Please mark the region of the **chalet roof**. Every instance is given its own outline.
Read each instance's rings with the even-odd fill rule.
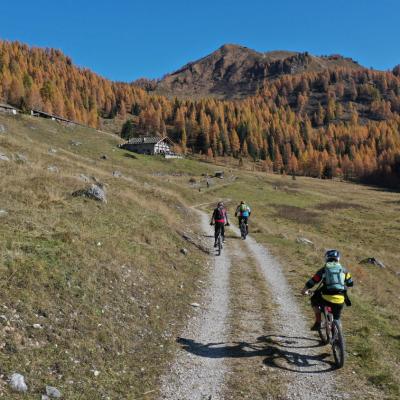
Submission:
[[[19,109],[15,107],[8,104],[2,103],[0,103],[0,108],[13,109],[17,110]]]
[[[129,139],[128,143],[131,144],[156,144],[162,141],[167,141],[171,143],[171,140],[167,137],[163,137],[157,136],[155,137],[143,137],[133,138]]]

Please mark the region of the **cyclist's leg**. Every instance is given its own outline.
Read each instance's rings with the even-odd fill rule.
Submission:
[[[214,236],[215,238],[214,247],[216,246],[217,242],[218,235],[220,230],[219,223],[217,222],[215,222],[215,229]]]
[[[321,323],[321,311],[320,307],[323,305],[323,301],[321,293],[321,290],[316,290],[310,299],[312,307],[314,311],[315,317],[315,322],[312,328],[317,329]]]
[[[343,308],[343,304],[339,304],[329,303],[331,307],[332,311],[333,317],[335,320],[340,320],[341,313]]]
[[[243,217],[246,227],[246,233],[247,235],[249,231],[248,226],[248,217]]]
[[[225,224],[223,223],[221,223],[221,229],[220,227],[221,231],[222,241],[225,242]]]

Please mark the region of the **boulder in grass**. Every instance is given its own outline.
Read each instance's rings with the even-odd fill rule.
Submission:
[[[10,376],[9,380],[9,384],[12,390],[25,393],[28,389],[24,376],[18,373],[14,373]]]
[[[378,259],[374,257],[369,257],[360,261],[359,264],[368,264],[377,266],[380,268],[385,268],[385,266],[383,262]]]
[[[46,394],[48,397],[49,398],[61,398],[61,393],[57,388],[50,386],[46,386]]]
[[[73,198],[74,197],[78,197],[80,196],[102,202],[107,203],[106,194],[103,185],[99,184],[92,184],[91,187],[83,189],[78,190],[72,193]]]
[[[118,177],[116,178],[122,177],[122,173],[119,171],[113,171],[112,175],[114,176],[112,177]]]
[[[5,126],[1,124],[0,125],[0,134],[3,133],[7,132],[6,131]]]
[[[52,166],[48,166],[47,170],[50,172],[57,173],[59,172],[59,170],[57,166],[51,165]]]
[[[27,163],[28,161],[27,157],[25,155],[17,153],[14,158],[15,158],[15,161],[19,163]]]
[[[2,209],[0,209],[0,218],[3,217],[7,216],[8,212],[6,210]]]
[[[312,241],[304,237],[299,237],[296,239],[297,243],[309,245],[313,246],[315,244]]]
[[[0,153],[0,161],[10,161],[9,157],[4,154]]]

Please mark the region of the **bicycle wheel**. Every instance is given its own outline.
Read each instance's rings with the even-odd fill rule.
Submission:
[[[336,366],[339,368],[343,367],[345,359],[345,345],[344,338],[342,333],[341,326],[340,322],[338,320],[334,320],[332,326],[332,348]]]
[[[246,226],[244,222],[241,222],[240,227],[241,235],[242,239],[245,239],[246,237],[247,231]]]
[[[321,324],[319,329],[318,332],[319,335],[322,343],[323,344],[325,345],[329,343],[329,333],[328,335],[329,328],[329,324],[326,317],[325,313],[322,313],[321,316]]]
[[[220,233],[218,236],[217,242],[218,254],[219,255],[221,255],[222,249],[223,245],[222,247],[222,238]]]

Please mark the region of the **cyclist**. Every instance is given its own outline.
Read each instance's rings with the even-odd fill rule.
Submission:
[[[353,287],[353,281],[351,275],[340,263],[340,253],[336,250],[328,250],[325,255],[325,263],[324,267],[318,270],[313,277],[308,280],[302,290],[303,295],[316,284],[320,283],[319,287],[314,293],[311,298],[311,304],[315,314],[315,322],[311,329],[312,331],[320,329],[321,319],[321,313],[320,306],[329,305],[331,308],[334,319],[339,320],[344,303],[347,305],[352,305],[347,295],[347,287]]]
[[[217,205],[217,206],[214,210],[211,218],[210,225],[214,225],[215,222],[215,240],[214,247],[217,247],[217,239],[220,231],[222,238],[223,242],[225,242],[225,235],[224,237],[225,232],[224,227],[226,223],[227,226],[231,225],[229,224],[228,215],[226,209],[223,202],[221,200]]]
[[[248,233],[248,218],[249,218],[251,214],[251,210],[249,206],[242,200],[238,206],[237,207],[235,213],[235,218],[237,215],[238,219],[238,221],[239,227],[242,221],[243,220],[244,220],[246,227],[247,235]]]

